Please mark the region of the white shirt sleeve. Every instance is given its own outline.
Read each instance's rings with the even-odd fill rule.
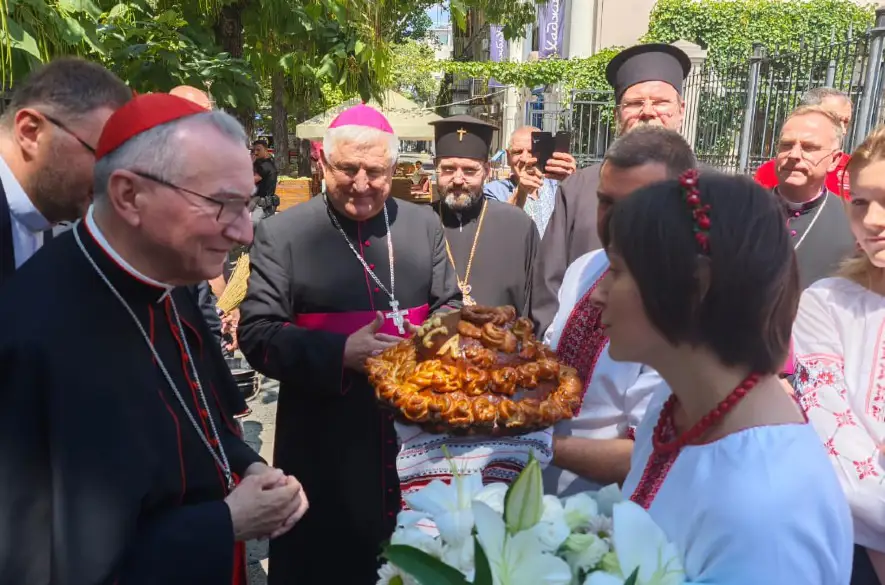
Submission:
[[[870,434],[865,425],[866,413],[853,406],[866,400],[854,394],[867,392],[867,388],[849,388],[845,373],[845,359],[856,357],[845,353],[841,336],[842,328],[836,317],[836,305],[829,301],[827,288],[815,287],[803,292],[793,331],[794,357],[796,370],[793,384],[801,405],[824,444],[852,511],[856,543],[880,551],[885,551],[885,487],[880,476],[882,455],[879,450],[879,441]]]
[[[543,343],[549,346],[554,350],[557,349],[559,340],[566,322],[571,311],[575,303],[567,304],[564,303],[563,292],[567,283],[569,283],[570,271],[568,268],[557,294],[558,302],[558,308],[553,320],[544,333],[542,340]],[[571,275],[573,279],[574,270]]]
[[[558,302],[558,308],[553,320],[544,333],[542,339],[543,343],[556,350],[561,336],[574,307],[599,276],[599,270],[593,270],[599,265],[606,265],[602,250],[595,250],[578,258],[568,266],[557,294]]]

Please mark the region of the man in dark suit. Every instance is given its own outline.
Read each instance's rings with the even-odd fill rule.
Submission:
[[[542,334],[552,322],[558,308],[558,292],[567,267],[580,256],[601,246],[597,233],[597,191],[601,164],[594,164],[577,172],[561,183],[550,219],[540,245],[535,269],[532,295],[531,316],[538,332]],[[683,84],[692,64],[686,54],[675,46],[663,44],[647,44],[628,48],[614,57],[607,67],[607,78],[615,91],[619,135],[638,127],[649,125],[663,127],[677,131],[681,129],[684,115]]]
[[[119,78],[99,65],[75,58],[62,58],[47,64],[14,86],[9,106],[0,117],[0,286],[51,237],[53,226],[82,217],[92,199],[95,146],[105,122],[113,112],[131,99],[133,93]]]

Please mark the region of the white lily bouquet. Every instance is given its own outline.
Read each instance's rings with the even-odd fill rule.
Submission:
[[[582,493],[563,499],[543,494],[540,463],[533,458],[511,486],[497,483],[483,487],[480,475],[454,475],[450,484],[437,480],[405,498],[410,509],[399,514],[397,527],[383,555],[388,562],[379,569],[379,585],[684,585],[685,575],[679,553],[643,508],[623,498],[616,484],[594,493]]]

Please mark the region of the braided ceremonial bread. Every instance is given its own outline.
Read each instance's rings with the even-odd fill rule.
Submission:
[[[456,313],[433,317],[420,328],[414,338],[402,342],[367,361],[367,370],[379,401],[397,412],[401,420],[421,425],[433,432],[446,432],[488,434],[522,434],[548,427],[563,419],[574,417],[581,404],[583,387],[575,370],[560,364],[554,353],[535,338],[531,320],[516,317],[516,310],[512,306],[498,307],[469,306]]]

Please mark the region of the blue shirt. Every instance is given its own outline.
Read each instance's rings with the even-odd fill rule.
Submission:
[[[523,210],[531,217],[541,236],[543,236],[554,208],[556,191],[559,182],[553,179],[545,178],[539,191],[537,199],[527,197]],[[498,200],[507,203],[511,197],[517,185],[511,177],[487,183],[484,189],[485,198]]]

